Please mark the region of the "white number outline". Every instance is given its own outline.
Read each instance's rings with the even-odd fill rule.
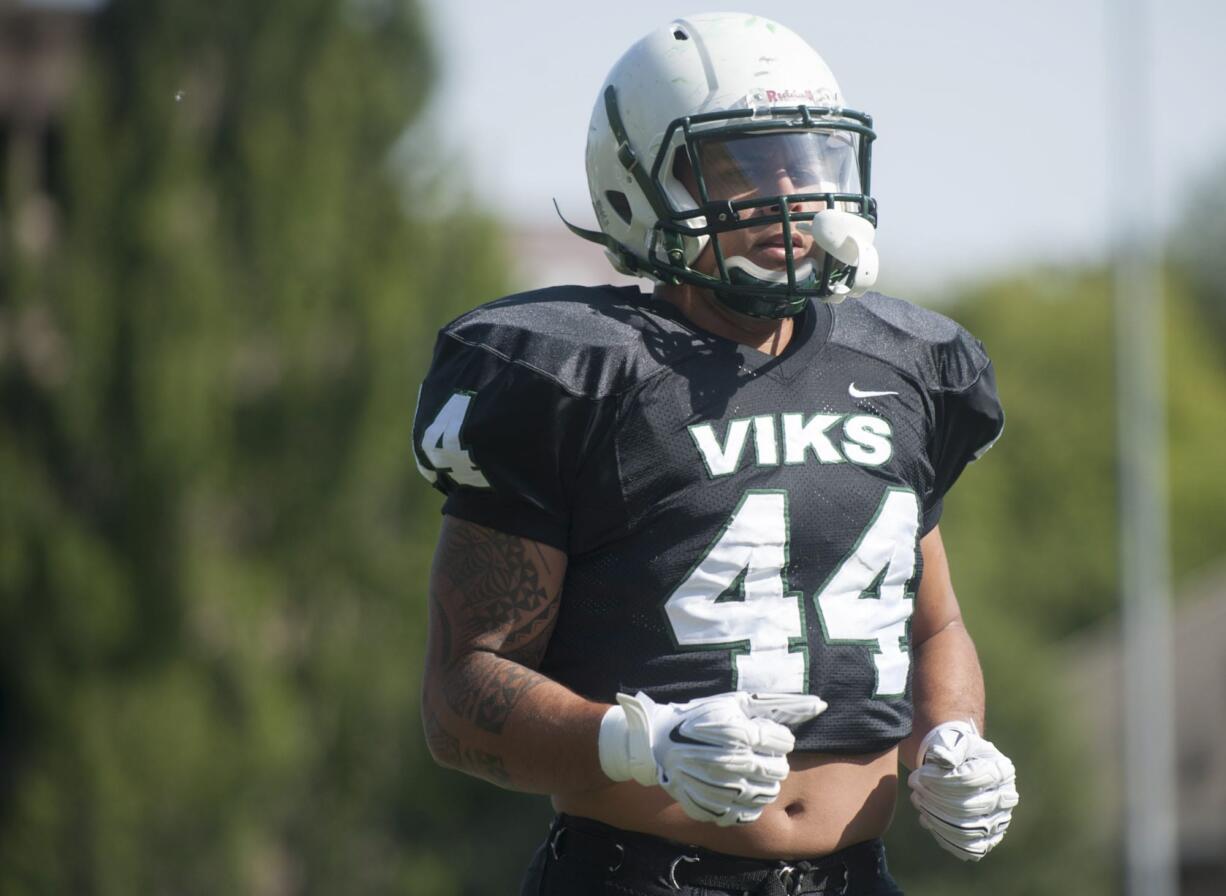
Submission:
[[[789,493],[782,489],[747,489],[742,495],[735,508],[717,534],[660,607],[669,636],[676,650],[682,653],[716,651],[728,651],[732,690],[739,690],[740,669],[736,657],[752,654],[752,637],[738,640],[682,643],[677,634],[668,606],[689,583],[691,579],[721,543],[752,495],[778,494],[783,498],[782,512],[783,538],[780,546],[783,556],[782,563],[776,573],[779,579],[782,599],[795,601],[800,635],[787,638],[787,654],[801,654],[801,666],[802,672],[800,690],[789,690],[784,692],[808,693],[810,647],[807,635],[806,603],[804,592],[790,587],[786,572],[790,559],[790,528]],[[750,599],[745,596],[744,577],[750,567],[747,562],[728,587],[739,583],[740,603]],[[727,603],[719,599],[729,588],[725,588],[719,595],[706,599],[716,603]]]
[[[473,460],[463,437],[464,428],[471,405],[471,400],[478,394],[474,391],[454,390],[435,414],[434,418],[422,432],[421,439],[414,451],[419,470],[423,470],[421,459],[422,454],[429,463],[429,468],[437,475],[446,475],[453,483],[478,488],[491,488],[482,470]],[[462,402],[462,413],[450,412],[447,422],[441,424],[445,415],[461,396],[468,399]],[[442,463],[450,454],[455,459],[462,458],[467,469],[452,463]],[[442,443],[449,438],[454,438],[454,447],[447,447]],[[427,480],[433,482],[434,478],[426,476]]]
[[[918,498],[912,489],[902,486],[889,486],[885,491],[873,515],[861,531],[857,540],[814,593],[813,600],[824,641],[831,646],[862,646],[867,648],[870,656],[875,657],[882,654],[881,642],[884,635],[864,639],[852,638],[833,638],[830,634],[831,626],[827,619],[829,609],[823,609],[822,599],[832,599],[827,593],[830,586],[840,575],[848,564],[854,562],[864,543],[882,518],[892,494],[899,493],[909,496],[915,509],[912,520],[914,524],[906,576],[898,586],[902,591],[901,600],[910,604],[904,623],[904,632],[898,639],[900,651],[906,662],[903,690],[895,693],[880,693],[880,672],[876,659],[872,663],[874,678],[873,699],[900,699],[906,694],[906,682],[910,680],[911,660],[910,632],[914,611],[917,569],[920,565],[917,558],[919,527],[919,515]],[[869,588],[861,589],[858,599],[882,600],[881,589],[885,586],[896,554],[892,552],[885,565],[875,571],[867,586],[876,592],[876,597],[864,597]]]
[[[903,697],[911,671],[910,635],[917,579],[921,567],[918,556],[920,518],[918,498],[913,490],[904,486],[889,486],[885,490],[872,516],[862,528],[856,541],[813,594],[811,598],[824,642],[830,646],[860,646],[868,649],[874,674],[873,699],[889,700]],[[874,532],[894,493],[909,495],[914,512],[910,521],[909,562],[904,568],[905,578],[893,586],[901,589],[900,601],[907,602],[903,633],[899,638],[900,655],[905,659],[903,692],[879,693],[881,675],[875,657],[882,654],[882,635],[870,638],[831,638],[827,615],[833,608],[822,609],[822,600],[838,599],[826,593],[831,585],[857,558],[866,540]],[[791,523],[788,491],[780,489],[747,489],[722,527],[660,607],[670,639],[677,652],[728,651],[732,690],[738,690],[740,673],[737,657],[752,654],[752,636],[734,640],[683,643],[678,635],[674,615],[668,609],[720,545],[752,495],[777,494],[782,495],[782,563],[774,573],[779,579],[782,598],[794,600],[802,636],[787,638],[788,654],[801,653],[803,671],[799,690],[783,689],[787,692],[807,693],[809,689],[810,653],[807,612],[809,601],[803,591],[790,589],[787,574],[790,557]],[[877,570],[856,599],[881,600],[881,589],[891,577],[901,540],[888,542],[892,548],[884,566]],[[734,585],[738,586],[742,603],[751,599],[745,593],[744,578],[750,568],[748,560],[734,579],[714,597],[702,597],[703,602],[726,603],[721,597]],[[863,597],[870,588],[876,593],[873,597]],[[761,547],[773,546],[775,542],[762,542]]]

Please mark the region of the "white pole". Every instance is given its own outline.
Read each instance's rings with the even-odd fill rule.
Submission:
[[[1152,21],[1150,0],[1116,0],[1111,5],[1110,77],[1115,107],[1109,145],[1113,191],[1114,290],[1119,456],[1120,577],[1122,606],[1125,827],[1127,891],[1131,896],[1176,896],[1178,890],[1171,612],[1170,606],[1163,306],[1152,143],[1155,125],[1151,51]]]

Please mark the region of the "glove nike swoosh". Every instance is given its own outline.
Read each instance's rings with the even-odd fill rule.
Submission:
[[[681,731],[682,723],[678,723],[669,731],[669,739],[676,743],[709,747],[713,746],[711,743],[690,737]]]

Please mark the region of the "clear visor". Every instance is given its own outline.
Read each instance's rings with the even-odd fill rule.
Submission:
[[[696,148],[709,201],[740,200],[807,193],[861,193],[859,166],[859,134],[839,130],[813,130],[801,132],[780,132],[701,140]]]

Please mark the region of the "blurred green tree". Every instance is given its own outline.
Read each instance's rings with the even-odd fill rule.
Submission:
[[[911,894],[930,896],[992,892],[1001,896],[1046,892],[1106,893],[1119,891],[1113,856],[1103,855],[1088,773],[1101,746],[1082,742],[1062,683],[1062,640],[1093,625],[1116,621],[1118,605],[1113,317],[1109,280],[1099,271],[1054,270],[993,281],[966,291],[942,309],[983,339],[994,360],[1007,419],[1004,436],[982,461],[970,466],[948,500],[942,526],[963,611],[978,647],[987,678],[989,734],[1017,763],[1022,801],[1005,844],[983,863],[968,868],[936,851],[904,799],[890,835],[891,852]],[[1219,465],[1221,433],[1226,432],[1226,369],[1186,287],[1172,277],[1166,289],[1172,561],[1176,584],[1221,556],[1226,544],[1226,522],[1218,509],[1226,500],[1226,476]]]
[[[1219,355],[1226,356],[1226,285],[1226,254],[1221,250],[1226,244],[1226,172],[1226,153],[1191,183],[1178,223],[1173,229],[1168,252],[1174,265],[1187,285],[1187,290],[1204,320],[1212,329]]]
[[[958,558],[959,576],[971,598],[1006,607],[1046,640],[1058,639],[1115,615],[1117,600],[1116,439],[1113,322],[1109,281],[1102,273],[1066,271],[996,281],[967,296],[952,312],[986,343],[998,368],[1001,392],[1008,416],[1005,435],[983,463],[972,467],[953,499],[959,512],[950,515],[948,537],[965,546]],[[1220,468],[1221,433],[1226,432],[1226,360],[1216,349],[1183,282],[1170,277],[1165,294],[1172,565],[1178,583],[1220,555],[1226,545],[1226,522],[1218,510],[1226,499],[1226,476]]]
[[[526,798],[492,799],[487,787],[435,768],[425,752],[416,710],[426,575],[438,504],[418,480],[407,448],[415,389],[439,323],[506,288],[496,227],[443,194],[435,148],[419,126],[435,69],[417,5],[389,0],[295,0],[138,3],[116,0],[96,19],[87,70],[66,120],[54,177],[62,185],[61,238],[43,257],[23,252],[5,228],[0,321],[8,336],[0,365],[0,758],[0,891],[7,893],[460,893],[519,868],[540,829],[518,823]]]

